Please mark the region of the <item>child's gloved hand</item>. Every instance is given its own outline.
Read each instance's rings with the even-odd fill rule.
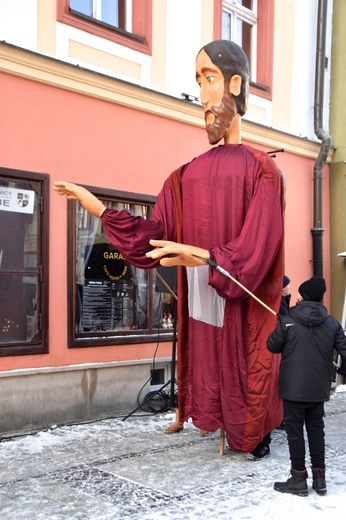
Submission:
[[[342,375],[346,375],[346,363],[343,361],[342,361],[340,367],[337,369],[337,373]]]

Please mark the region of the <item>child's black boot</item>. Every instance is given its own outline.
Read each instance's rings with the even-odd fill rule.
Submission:
[[[313,480],[313,484],[312,486],[315,491],[320,495],[325,495],[327,491],[325,477],[325,468],[314,468],[312,467]]]
[[[300,471],[291,468],[291,477],[285,482],[274,482],[274,489],[281,492],[294,494],[300,496],[308,496],[308,491],[307,480],[308,474],[306,470]]]

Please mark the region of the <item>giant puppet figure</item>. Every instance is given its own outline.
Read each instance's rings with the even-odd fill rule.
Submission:
[[[78,201],[93,215],[101,218],[108,239],[130,263],[141,268],[154,268],[158,265],[178,266],[178,393],[180,420],[191,419],[196,427],[209,431],[225,428],[228,443],[236,450],[251,453],[265,436],[282,422],[282,410],[278,400],[277,381],[278,362],[266,348],[266,339],[276,324],[276,318],[240,287],[204,261],[194,256],[210,259],[226,270],[251,292],[277,312],[280,305],[283,270],[283,185],[280,171],[269,155],[241,143],[241,118],[246,110],[249,74],[246,55],[239,46],[229,41],[219,40],[205,45],[196,57],[196,79],[200,89],[200,101],[204,108],[206,128],[210,144],[225,143],[215,147],[174,171],[165,182],[159,194],[150,220],[132,216],[127,212],[108,209],[85,188],[63,181],[55,183],[54,188],[59,194]]]

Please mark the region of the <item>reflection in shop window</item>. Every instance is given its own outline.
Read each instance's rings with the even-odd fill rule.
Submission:
[[[161,281],[162,275],[155,270],[139,269],[130,264],[116,248],[108,242],[103,230],[102,221],[84,210],[80,203],[75,203],[75,259],[73,276],[75,280],[74,311],[74,336],[69,346],[79,346],[82,340],[95,344],[95,337],[100,344],[116,342],[118,336],[122,343],[127,340],[131,342],[149,341],[153,334],[172,332],[174,322],[171,290],[175,291],[175,274],[172,269],[167,271],[168,278],[165,286]],[[104,205],[119,210],[125,209],[133,215],[148,218],[154,204],[149,204],[103,200]]]

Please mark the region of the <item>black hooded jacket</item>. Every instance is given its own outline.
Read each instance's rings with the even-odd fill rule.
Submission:
[[[325,306],[321,303],[310,301],[303,301],[289,309],[288,315],[280,317],[276,328],[270,335],[267,341],[267,349],[273,353],[282,354],[279,379],[279,394],[281,398],[291,401],[306,402],[321,402],[329,400],[331,384],[333,376],[333,350],[335,349],[346,362],[346,337],[341,325],[336,319],[329,315]]]

